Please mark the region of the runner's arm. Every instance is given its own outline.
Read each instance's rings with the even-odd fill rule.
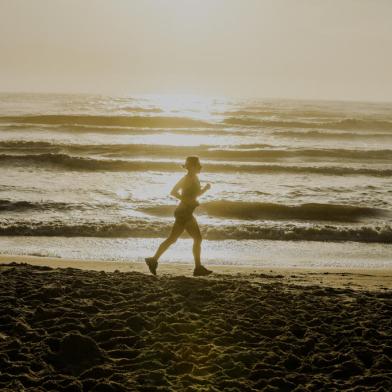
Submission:
[[[184,181],[184,177],[178,181],[171,191],[170,195],[180,200],[182,200],[182,196],[180,192],[178,192],[182,189]]]

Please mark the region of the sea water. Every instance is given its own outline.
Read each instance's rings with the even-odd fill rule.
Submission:
[[[203,255],[208,263],[274,266],[392,267],[392,104],[320,101],[268,100],[247,100],[182,96],[131,96],[124,97],[41,94],[0,94],[0,253],[30,254],[89,259],[133,261],[152,254],[161,240],[170,232],[176,200],[169,196],[171,188],[185,174],[181,166],[187,155],[198,155],[202,161],[201,183],[211,183],[211,190],[201,197],[196,216],[204,236]],[[191,243],[185,234],[162,258],[163,262],[192,262]]]

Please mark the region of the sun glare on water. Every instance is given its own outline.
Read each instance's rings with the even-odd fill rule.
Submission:
[[[226,109],[226,103],[224,98],[219,99],[201,95],[185,94],[177,93],[175,94],[148,94],[141,96],[141,98],[150,101],[151,104],[162,110],[162,114],[178,117],[187,117],[207,121],[217,120],[217,113],[222,112]]]

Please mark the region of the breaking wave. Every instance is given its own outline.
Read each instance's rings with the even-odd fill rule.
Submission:
[[[211,217],[247,220],[296,220],[319,221],[357,222],[365,218],[375,218],[390,215],[390,211],[376,208],[347,205],[327,204],[310,203],[299,205],[286,205],[271,203],[232,201],[221,200],[202,203],[198,208],[196,212],[199,214],[206,214]],[[15,212],[33,210],[40,211],[56,211],[81,210],[100,208],[111,208],[112,204],[100,204],[72,203],[48,201],[0,200],[0,211],[7,212]],[[149,215],[163,217],[172,216],[176,207],[175,205],[158,205],[138,208],[138,210]]]
[[[65,115],[37,115],[15,116],[0,116],[0,123],[13,125],[24,124],[30,124],[72,126],[123,127],[146,128],[215,128],[224,125],[234,125],[270,127],[281,128],[301,128],[305,129],[309,128],[337,130],[361,130],[392,131],[392,121],[364,119],[357,119],[349,118],[336,121],[326,121],[320,122],[280,120],[271,120],[248,117],[228,117],[219,123],[215,123],[187,117],[140,115],[129,116],[125,115]]]
[[[67,125],[85,125],[108,126],[121,126],[159,128],[164,127],[176,128],[181,127],[212,127],[215,125],[208,122],[185,117],[143,116],[110,116],[104,115],[100,116],[92,115],[29,115],[27,116],[4,116],[0,117],[0,122],[13,123],[34,124]]]
[[[180,146],[166,145],[144,144],[76,144],[54,143],[42,141],[37,141],[12,140],[8,141],[0,141],[0,150],[19,152],[23,151],[53,153],[66,152],[72,154],[80,154],[84,155],[93,154],[101,154],[107,156],[149,156],[172,157],[183,158],[184,156],[196,154],[203,158],[218,158],[231,159],[253,157],[254,151],[249,149],[249,145],[240,145],[235,149],[223,149],[218,146],[198,145],[200,146]],[[255,150],[256,153],[262,155],[262,151],[266,151],[267,156],[269,150],[260,150],[262,148],[268,148],[272,146],[265,144],[256,145],[259,150]]]
[[[279,225],[266,225],[244,224],[242,225],[203,225],[201,229],[205,239],[214,240],[237,239],[235,240],[250,239],[291,240],[324,241],[336,242],[347,241],[375,243],[392,243],[392,229],[389,225],[379,226],[344,226],[324,225],[302,226],[293,224]],[[114,223],[93,222],[80,224],[73,224],[55,220],[48,223],[23,221],[0,225],[0,235],[17,236],[58,236],[81,237],[140,238],[163,238],[170,232],[171,224],[167,223],[136,220]]]
[[[176,172],[182,170],[181,165],[183,161],[132,160],[97,158],[92,158],[73,156],[66,154],[45,153],[43,154],[34,154],[16,155],[0,154],[0,162],[12,164],[18,163],[23,164],[52,165],[50,166],[65,169],[85,171],[163,171]],[[387,177],[392,175],[392,169],[388,168],[384,169],[380,168],[360,167],[326,166],[313,166],[273,164],[214,163],[210,162],[203,162],[203,172],[222,173],[253,173],[266,174],[271,173],[275,174],[280,173],[309,173],[325,175],[365,175],[383,177]]]
[[[11,212],[36,211],[60,211],[79,210],[92,209],[97,207],[97,205],[82,203],[84,204],[76,203],[72,203],[49,201],[41,201],[33,202],[35,201],[17,200],[0,200],[0,212]],[[99,207],[102,208],[107,208],[111,206],[107,204],[100,204]]]
[[[20,152],[26,151],[30,153],[34,152],[49,153],[55,154],[59,153],[78,154],[86,155],[91,154],[101,154],[107,157],[133,156],[178,158],[182,158],[188,155],[197,155],[204,159],[227,160],[256,160],[260,161],[267,160],[277,160],[287,158],[313,158],[317,159],[328,158],[356,160],[386,160],[390,161],[392,154],[392,150],[388,149],[379,150],[341,149],[324,149],[320,148],[310,149],[297,148],[285,149],[278,149],[266,144],[257,144],[253,145],[249,144],[223,147],[210,145],[188,146],[178,146],[147,144],[59,144],[41,141],[0,141],[0,150]]]
[[[130,135],[148,135],[157,134],[204,135],[214,136],[231,135],[239,135],[250,134],[243,129],[225,128],[199,127],[170,127],[172,128],[156,127],[118,126],[92,125],[72,124],[47,124],[11,123],[2,123],[0,117],[0,128],[10,131],[11,130],[27,130],[30,132],[46,130],[51,132],[76,133],[86,133]]]
[[[203,203],[198,209],[201,213],[205,213],[212,217],[248,220],[259,220],[263,219],[270,220],[299,220],[349,222],[357,222],[364,218],[383,216],[390,212],[375,208],[344,205],[310,203],[299,205],[285,205],[273,203],[230,201],[221,200]],[[140,210],[149,214],[159,216],[167,216],[172,215],[175,206],[162,205],[158,206],[146,207]]]
[[[308,131],[274,131],[273,134],[279,136],[290,138],[315,139],[337,139],[341,140],[366,139],[392,139],[392,133],[363,132],[349,132],[333,131],[335,132],[321,131],[312,130]]]
[[[223,121],[224,124],[231,125],[258,126],[282,128],[312,128],[331,129],[354,130],[379,130],[392,131],[392,122],[383,120],[352,119],[349,118],[336,121],[319,122],[299,121],[266,120],[254,118],[242,117],[229,117]]]

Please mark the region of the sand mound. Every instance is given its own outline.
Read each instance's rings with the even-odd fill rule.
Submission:
[[[111,273],[65,269],[53,269],[12,264],[0,266],[0,391],[89,391],[104,392],[140,390],[217,391],[297,391],[387,391],[392,390],[392,329],[391,324],[392,292],[363,292],[340,289],[286,285],[273,278],[263,283],[237,276],[218,276],[201,279],[169,276],[155,277],[134,272],[124,273]]]
[[[96,364],[102,362],[104,355],[93,338],[76,333],[71,333],[66,335],[60,342],[58,352],[53,353],[55,355],[49,354],[48,359],[57,369],[66,373],[67,371],[73,374],[79,374],[84,370],[89,369]]]

